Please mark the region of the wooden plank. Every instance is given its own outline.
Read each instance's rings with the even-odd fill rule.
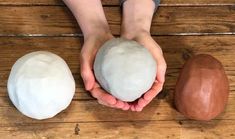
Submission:
[[[52,6],[59,5],[64,5],[63,1],[61,0],[0,0],[0,5],[30,5],[28,6],[37,5],[54,5]]]
[[[93,123],[88,122],[82,123],[54,123],[24,124],[19,124],[2,126],[0,129],[0,136],[5,139],[19,138],[30,139],[47,139],[51,138],[62,139],[66,138],[73,139],[107,139],[111,138],[120,139],[154,139],[158,138],[163,139],[177,138],[182,139],[195,139],[199,138],[212,139],[220,139],[224,138],[229,139],[234,139],[235,135],[234,134],[235,122],[232,120],[222,120],[220,121],[214,121],[203,123],[204,122],[188,121],[182,121],[179,123],[175,121],[160,121],[150,122],[146,121],[138,122],[115,122]]]
[[[138,112],[124,111],[106,107],[99,104],[96,100],[80,101],[73,101],[68,108],[54,117],[49,119],[40,121],[29,118],[25,116],[16,109],[8,98],[4,97],[0,97],[0,118],[1,124],[10,124],[33,123],[42,123],[65,122],[84,122],[88,121],[97,122],[97,121],[102,122],[114,121],[118,122],[125,121],[159,121],[166,120],[179,121],[188,119],[175,110],[173,102],[173,92],[164,99],[154,99],[142,112]],[[230,97],[227,106],[225,110],[222,114],[214,119],[221,120],[221,119],[234,120],[235,122],[235,97]]]
[[[233,5],[235,4],[234,0],[219,0],[221,1],[215,0],[161,0],[161,6],[180,6],[197,5]],[[36,5],[64,5],[62,1],[62,0],[26,0],[7,0],[9,1],[4,0],[0,0],[0,5]],[[116,6],[120,3],[119,2],[118,0],[102,0],[102,4],[106,6],[111,5]]]
[[[154,38],[159,44],[163,49],[168,66],[166,77],[166,81],[163,93],[167,94],[174,90],[174,86],[179,73],[180,69],[189,56],[197,54],[204,53],[213,55],[221,61],[225,67],[227,73],[230,81],[230,90],[233,91],[235,90],[235,73],[234,75],[235,67],[234,55],[235,51],[234,49],[235,43],[234,41],[235,37],[234,35],[230,35],[226,36],[159,36]],[[8,77],[12,66],[17,59],[29,52],[42,50],[46,51],[50,51],[59,55],[67,62],[75,78],[77,87],[76,92],[74,99],[92,99],[88,93],[84,89],[82,79],[81,80],[79,69],[80,69],[79,62],[79,57],[81,48],[82,40],[81,38],[71,37],[6,37],[0,37],[0,63],[4,66],[0,66],[0,96],[7,96],[7,92],[6,87]]]
[[[152,35],[184,35],[217,34],[235,34],[235,10],[234,6],[224,6],[222,7],[160,7],[156,15],[154,16],[151,31]],[[67,34],[68,36],[76,34],[81,34],[81,32],[76,21],[70,12],[66,7],[54,7],[52,8],[49,6],[23,7],[19,6],[13,7],[9,6],[1,7],[0,22],[0,36],[40,36],[62,36]],[[120,24],[121,20],[120,15],[120,9],[117,7],[104,7],[106,16],[113,34],[118,35],[120,34]]]
[[[163,6],[204,6],[202,5],[206,6],[223,5],[234,5],[235,3],[235,1],[233,0],[161,0],[162,7]]]

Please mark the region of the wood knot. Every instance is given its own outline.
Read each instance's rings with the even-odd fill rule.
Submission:
[[[79,135],[80,130],[79,125],[80,124],[76,124],[75,128],[74,132],[75,130],[75,135]]]
[[[183,125],[182,121],[178,121],[179,124],[182,125]]]
[[[194,55],[192,50],[188,49],[183,49],[182,56],[183,60],[187,61],[189,59]]]
[[[45,20],[51,16],[48,14],[44,15],[40,15],[40,17],[44,20]]]

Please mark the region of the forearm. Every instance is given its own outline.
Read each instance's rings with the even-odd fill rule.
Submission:
[[[122,35],[127,37],[128,38],[132,38],[139,33],[144,32],[149,33],[150,31],[151,24],[153,15],[154,14],[155,4],[153,1],[154,0],[128,0],[124,3],[123,8],[123,12],[122,31]]]
[[[76,19],[79,24],[85,38],[94,34],[108,33],[109,31],[109,29],[107,21],[103,10],[102,5],[100,0],[63,0],[72,12]]]

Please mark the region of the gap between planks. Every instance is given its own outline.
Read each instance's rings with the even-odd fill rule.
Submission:
[[[234,121],[234,119],[215,119],[208,121],[200,121],[188,119],[180,119],[176,120],[175,119],[171,120],[132,120],[134,121],[130,120],[126,120],[114,121],[80,121],[66,122],[62,121],[60,122],[56,121],[58,122],[48,121],[46,122],[42,120],[34,120],[39,122],[35,122],[29,123],[31,122],[23,123],[17,123],[17,125],[24,126],[32,125],[43,124],[55,124],[60,123],[58,124],[62,123],[66,124],[71,123],[71,124],[76,123],[137,123],[154,122],[170,122],[174,121],[175,122],[179,122],[179,124],[182,122],[196,122],[204,124],[208,123],[212,123],[218,121]],[[10,124],[1,124],[0,122],[0,127],[5,127],[9,125],[12,125]]]
[[[69,34],[62,34],[56,35],[40,34],[0,34],[0,37],[83,37],[83,34],[79,33],[75,34],[73,33]],[[152,32],[151,36],[206,36],[223,35],[235,35],[235,32],[220,32],[216,33],[169,33],[165,34],[161,33],[157,34],[159,33],[155,33],[153,34]],[[113,36],[117,37],[120,35],[115,35]]]
[[[235,1],[234,3],[218,4],[214,3],[204,4],[188,4],[190,3],[186,4],[160,4],[159,7],[210,7],[217,6],[215,7],[224,6],[235,6]],[[29,4],[23,3],[2,3],[1,2],[0,7],[5,6],[15,6],[24,7],[41,6],[57,6],[66,7],[66,5],[62,3],[54,4],[38,3],[32,4],[34,3],[27,3]],[[103,7],[119,7],[119,5],[115,4],[114,5],[110,4],[103,4]]]

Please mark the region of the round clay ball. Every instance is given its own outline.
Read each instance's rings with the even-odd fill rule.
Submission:
[[[58,113],[67,108],[71,101],[75,92],[75,82],[70,70],[68,66],[64,60],[58,56],[52,53],[43,51],[39,51],[30,53],[18,59],[12,68],[9,78],[8,83],[8,90],[9,96],[11,100],[17,109],[25,115],[32,118],[40,120],[53,117]]]
[[[99,50],[96,56],[94,64],[95,77],[103,88],[117,98],[123,101],[130,102],[134,101],[143,95],[147,91],[150,89],[155,80],[157,71],[157,64],[155,60],[149,51],[145,47],[134,41],[129,40],[121,38],[115,38],[106,42]]]

